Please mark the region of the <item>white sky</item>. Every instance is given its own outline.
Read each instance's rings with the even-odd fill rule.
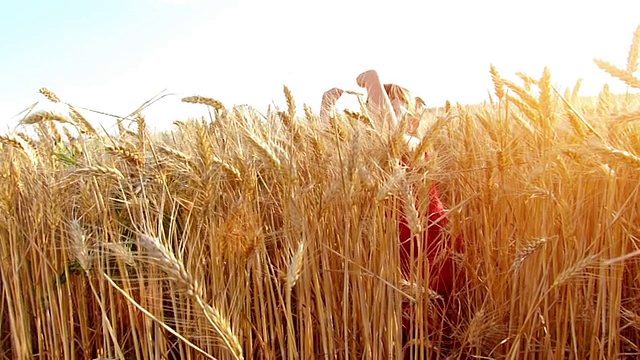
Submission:
[[[157,129],[167,128],[174,121],[205,113],[201,106],[179,103],[180,96],[201,95],[218,99],[228,104],[249,104],[261,109],[272,103],[283,106],[282,84],[288,85],[296,97],[300,110],[305,102],[317,110],[322,93],[333,86],[356,90],[355,77],[362,71],[372,68],[378,69],[384,82],[393,82],[411,89],[414,94],[423,97],[429,106],[442,106],[446,100],[475,104],[488,99],[488,91],[493,91],[488,68],[492,62],[503,76],[516,80],[515,72],[520,71],[539,78],[545,65],[550,67],[555,84],[563,88],[572,86],[579,77],[585,78],[584,93],[592,95],[607,81],[615,91],[625,91],[625,87],[599,70],[593,62],[596,57],[624,66],[633,32],[640,23],[640,1],[454,1],[345,1],[239,0],[217,7],[211,2],[206,6],[216,8],[209,19],[180,25],[184,31],[175,35],[159,33],[156,46],[126,60],[126,65],[88,84],[73,76],[76,58],[65,59],[68,66],[57,70],[61,79],[52,90],[74,105],[125,115],[163,89],[181,95],[163,99],[144,112]],[[29,90],[31,97],[11,95],[11,91],[0,92],[0,118],[15,123],[11,117],[32,103],[43,99],[34,88]],[[161,6],[185,7],[197,13],[201,3],[196,0],[165,0]],[[112,54],[91,65],[98,71],[111,61],[127,54]],[[111,127],[110,120],[90,115],[92,119]],[[356,103],[346,99],[339,104],[351,107]],[[44,100],[40,106],[51,107]],[[19,88],[21,83],[10,85]]]

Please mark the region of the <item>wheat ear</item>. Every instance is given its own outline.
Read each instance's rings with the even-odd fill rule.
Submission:
[[[640,24],[636,29],[631,43],[627,61],[627,72],[631,74],[635,73],[638,68],[638,59],[640,48]]]
[[[183,102],[197,104],[201,104],[206,105],[211,107],[217,111],[221,111],[225,109],[223,103],[217,100],[210,98],[199,96],[189,96],[191,97],[186,97],[182,99]]]
[[[640,80],[627,71],[619,68],[605,61],[599,59],[595,59],[594,61],[598,67],[605,71],[610,75],[622,81],[626,84],[631,87],[640,89]]]

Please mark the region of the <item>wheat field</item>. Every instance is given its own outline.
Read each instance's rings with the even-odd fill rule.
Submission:
[[[452,103],[426,113],[419,146],[410,152],[409,166],[401,166],[400,158],[408,153],[401,131],[378,131],[366,111],[345,111],[324,123],[308,105],[299,109],[291,90],[284,88],[288,108],[261,114],[249,107],[228,108],[217,100],[201,96],[186,97],[183,101],[211,109],[211,117],[177,122],[171,132],[149,133],[142,110],[118,120],[118,134],[104,134],[76,108],[45,88],[40,91],[49,101],[67,105],[69,114],[41,111],[28,114],[16,132],[0,135],[0,316],[0,359],[19,359],[598,359],[635,358],[640,355],[640,102],[638,70],[640,26],[634,34],[625,68],[597,59],[595,65],[629,86],[628,94],[612,94],[606,85],[595,99],[580,96],[580,83],[563,92],[552,85],[552,75],[546,68],[539,77],[519,73],[514,81],[489,70],[496,89],[485,104],[469,106]],[[451,220],[448,232],[465,237],[465,251],[454,254],[457,268],[466,275],[447,304],[421,283],[404,280],[399,270],[396,203],[427,192],[436,183]],[[407,336],[402,331],[403,303],[413,308],[413,327]],[[427,202],[405,201],[419,215]]]

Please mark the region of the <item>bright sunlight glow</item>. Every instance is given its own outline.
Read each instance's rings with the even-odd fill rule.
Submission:
[[[577,78],[584,78],[583,95],[595,95],[607,82],[614,92],[626,92],[626,87],[597,68],[592,59],[598,57],[623,67],[634,29],[640,22],[640,1],[585,2],[581,1],[549,1],[463,0],[427,2],[401,0],[396,2],[354,1],[233,0],[217,1],[181,0],[45,1],[29,0],[4,4],[0,14],[0,119],[11,128],[22,118],[18,113],[38,100],[37,108],[53,108],[37,91],[46,86],[64,100],[75,105],[121,116],[130,113],[145,101],[165,89],[169,95],[144,111],[148,120],[155,129],[166,129],[175,121],[206,114],[204,107],[180,102],[182,96],[200,95],[222,100],[227,106],[248,104],[264,111],[269,105],[285,106],[281,87],[286,84],[293,92],[300,109],[305,102],[317,111],[323,91],[335,86],[356,91],[355,77],[362,71],[375,67],[385,81],[400,84],[426,100],[428,106],[442,106],[446,100],[463,103],[477,103],[488,100],[492,87],[488,66],[493,63],[503,76],[516,80],[515,72],[524,72],[533,77],[540,77],[545,66],[549,66],[554,84],[562,89],[573,86]],[[88,118],[108,128],[114,125],[113,118],[88,113]],[[347,97],[339,102],[340,107],[354,107],[355,99]]]

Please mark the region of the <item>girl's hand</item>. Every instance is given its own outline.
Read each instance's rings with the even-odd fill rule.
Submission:
[[[337,100],[341,97],[344,92],[343,90],[336,87],[335,87],[323,93],[323,100],[327,99],[326,100],[334,105]]]
[[[374,70],[369,70],[362,73],[357,77],[356,81],[358,85],[359,86],[368,89],[370,85],[380,84],[380,80],[378,75],[376,71]]]
[[[344,92],[343,90],[336,87],[334,87],[323,94],[322,102],[320,112],[320,119],[324,120],[328,119],[330,115],[333,113],[337,100],[341,97]]]

